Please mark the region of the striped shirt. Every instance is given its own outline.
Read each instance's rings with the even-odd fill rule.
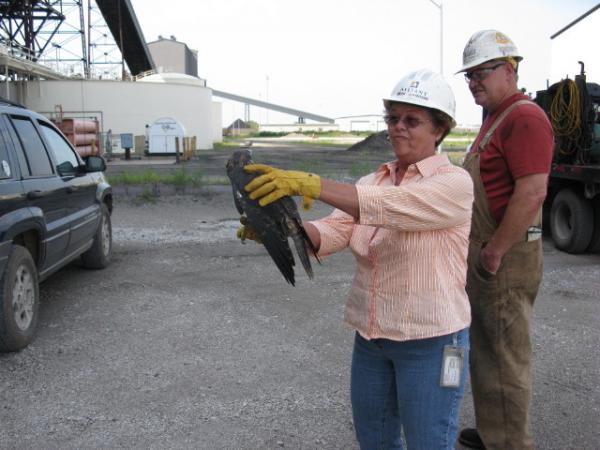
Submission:
[[[466,279],[468,244],[473,198],[473,185],[469,174],[464,170],[451,164],[446,155],[434,155],[409,166],[400,182],[396,186],[396,162],[385,163],[376,172],[362,178],[357,182],[360,216],[358,220],[338,209],[323,219],[312,222],[320,233],[321,243],[318,256],[327,256],[349,246],[357,261],[356,272],[346,306],[345,322],[367,339],[383,338],[402,341],[445,335],[466,328],[470,323],[470,307],[465,289]]]

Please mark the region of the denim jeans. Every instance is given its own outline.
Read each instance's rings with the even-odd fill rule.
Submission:
[[[456,333],[438,337],[401,342],[384,339],[366,340],[356,332],[351,371],[351,399],[356,436],[362,450],[392,450],[403,449],[402,432],[409,450],[453,450],[458,430],[458,417],[468,370],[469,333],[467,328]],[[440,383],[444,346],[452,344],[456,335],[458,347],[464,348],[464,360],[461,373],[461,380],[458,388],[441,387]]]

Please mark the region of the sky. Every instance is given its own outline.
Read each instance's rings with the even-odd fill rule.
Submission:
[[[130,0],[147,43],[171,35],[198,52],[198,74],[211,88],[333,118],[347,116],[383,113],[382,98],[390,93],[396,83],[411,70],[427,67],[440,72],[440,10],[443,19],[442,72],[452,87],[457,101],[456,119],[459,124],[480,124],[481,110],[473,102],[462,74],[454,75],[461,65],[463,47],[471,35],[478,30],[492,28],[502,31],[513,40],[524,58],[520,66],[519,86],[534,93],[568,75],[572,77],[581,70],[576,60],[584,59],[589,81],[600,83],[600,62],[598,56],[597,31],[600,27],[600,9],[552,41],[551,36],[596,5],[599,0],[434,0],[305,0],[301,2],[289,0],[204,0],[196,2],[180,0]],[[249,119],[262,123],[293,123],[297,118],[251,106]],[[244,104],[213,98],[222,103],[223,126],[238,118],[244,118]]]

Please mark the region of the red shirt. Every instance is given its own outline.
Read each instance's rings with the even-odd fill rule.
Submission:
[[[480,167],[481,177],[487,196],[492,215],[498,223],[502,220],[509,200],[514,190],[515,179],[528,175],[544,173],[549,173],[553,154],[554,143],[552,127],[544,111],[534,103],[519,106],[509,113],[493,134],[485,149],[480,155]],[[511,104],[519,100],[529,98],[522,94],[518,93],[505,100],[494,113],[488,116],[484,121],[477,137],[471,148],[471,152],[476,151],[480,141],[498,116]]]

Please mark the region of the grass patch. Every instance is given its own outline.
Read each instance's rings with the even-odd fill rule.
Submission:
[[[374,171],[378,165],[364,161],[354,161],[350,166],[348,172],[351,177],[361,177],[370,173]]]
[[[190,185],[197,187],[203,185],[203,173],[199,170],[188,172],[184,167],[176,171],[161,174],[151,169],[141,172],[131,172],[125,171],[121,173],[107,176],[109,183],[114,186],[130,186],[134,185],[151,186],[155,186],[161,183],[178,187]]]
[[[133,203],[139,206],[140,205],[150,203],[156,203],[158,198],[158,194],[155,188],[146,187],[140,194],[133,199]]]
[[[150,169],[142,172],[127,172],[127,171],[114,175],[110,175],[107,177],[111,185],[121,185],[125,186],[132,185],[140,185],[155,184],[160,182],[160,178],[159,174],[154,171]]]
[[[294,170],[314,173],[323,176],[322,170],[323,172],[323,165],[321,161],[316,159],[299,159],[294,165]]]
[[[225,140],[221,142],[217,142],[213,143],[213,150],[229,150],[233,148],[237,148],[241,146],[241,144],[244,140],[245,139],[240,139],[238,140]]]
[[[212,177],[203,180],[203,185],[206,186],[213,186],[228,185],[231,183],[230,182],[229,178],[225,177]]]

